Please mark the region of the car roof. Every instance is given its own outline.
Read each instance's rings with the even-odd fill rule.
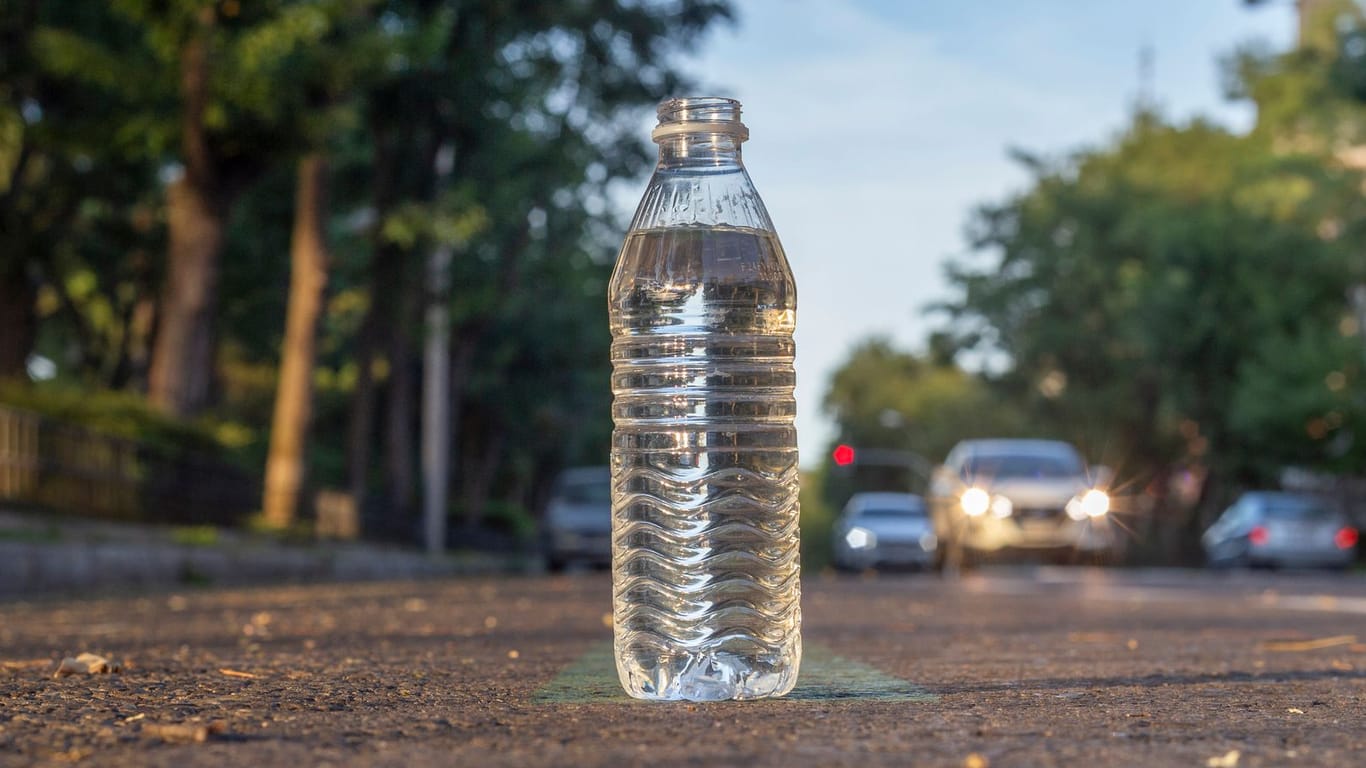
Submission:
[[[1048,456],[1065,455],[1071,457],[1078,456],[1078,451],[1070,444],[1064,441],[1041,439],[1015,439],[998,438],[963,441],[957,449],[970,456],[1010,456],[1023,455],[1032,456],[1041,455]]]
[[[594,482],[610,482],[610,468],[605,466],[590,466],[588,467],[577,467],[564,470],[558,477],[558,482],[561,486]]]
[[[1285,504],[1305,506],[1327,506],[1323,500],[1316,496],[1301,493],[1281,491],[1253,491],[1243,494],[1243,498],[1260,506],[1275,504]]]
[[[917,495],[908,493],[886,492],[861,492],[853,495],[845,505],[845,510],[852,513],[856,513],[870,508],[887,509],[920,510],[925,507],[923,499]]]

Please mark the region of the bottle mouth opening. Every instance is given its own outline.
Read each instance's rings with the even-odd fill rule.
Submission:
[[[721,97],[679,97],[667,99],[657,106],[658,126],[652,131],[652,140],[656,142],[668,137],[688,133],[727,133],[735,136],[741,141],[748,140],[748,129],[741,121],[741,105],[738,100]]]

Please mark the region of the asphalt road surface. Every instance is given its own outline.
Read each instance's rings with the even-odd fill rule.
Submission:
[[[808,578],[804,585],[806,659],[798,688],[788,699],[715,705],[626,701],[616,686],[610,660],[609,582],[605,575],[198,591],[98,599],[0,603],[0,765],[497,765],[996,766],[1105,765],[1236,767],[1366,764],[1366,580],[1359,576],[1177,572],[1133,572],[1047,568],[986,571],[949,582],[930,576]],[[53,676],[61,659],[85,651],[122,666],[118,673]]]

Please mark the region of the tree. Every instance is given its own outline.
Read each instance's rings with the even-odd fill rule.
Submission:
[[[835,421],[838,441],[861,448],[915,451],[933,462],[943,458],[960,439],[1015,435],[1023,428],[1022,417],[1010,403],[997,400],[986,382],[947,361],[938,362],[895,349],[886,338],[874,337],[858,344],[832,376],[822,402],[823,410]]]
[[[574,258],[585,251],[600,263],[616,245],[605,196],[607,180],[638,173],[648,160],[634,116],[682,82],[670,64],[670,55],[728,12],[725,2],[696,0],[667,4],[638,4],[599,0],[582,4],[504,3],[443,4],[393,3],[389,8],[394,29],[407,30],[420,45],[368,95],[368,127],[375,149],[373,188],[378,225],[370,284],[371,306],[361,334],[360,364],[351,431],[351,485],[359,498],[368,482],[376,369],[387,368],[383,446],[388,505],[397,519],[406,519],[412,502],[417,315],[422,302],[421,258],[438,245],[425,221],[463,222],[477,208],[488,225],[455,248],[453,265],[451,374],[452,434],[469,432],[465,416],[474,408],[468,389],[488,344],[499,347],[507,340],[491,338],[510,308],[526,308],[518,297],[536,260]],[[499,448],[507,436],[502,424],[495,421],[474,448],[457,457],[469,523],[474,524],[507,457]],[[497,388],[477,400],[480,415],[536,410],[535,402],[510,398],[508,388]],[[449,182],[438,182],[435,160],[444,147],[453,154]],[[517,340],[535,347],[551,343],[545,338]],[[553,242],[544,237],[546,230],[563,234]]]
[[[263,515],[269,526],[284,529],[292,523],[304,481],[305,445],[312,408],[312,386],[317,327],[321,313],[329,259],[323,222],[325,217],[326,163],[319,153],[310,153],[299,161],[295,220],[290,249],[291,272],[286,326],[266,470]]]
[[[460,453],[437,470],[458,469],[454,490],[469,528],[536,506],[550,477],[567,462],[598,462],[607,442],[606,319],[600,296],[621,229],[608,202],[607,185],[645,170],[651,157],[642,126],[646,107],[681,86],[673,55],[730,12],[723,0],[535,2],[531,0],[269,0],[259,2],[121,0],[112,4],[0,3],[0,223],[0,319],[16,332],[0,335],[4,373],[19,375],[33,350],[58,361],[59,376],[91,388],[142,389],[168,413],[220,425],[250,461],[267,466],[268,519],[287,525],[308,475],[325,484],[350,480],[358,496],[380,475],[394,534],[409,538],[417,429],[449,429]],[[450,423],[423,425],[414,406],[424,301],[449,321]],[[450,291],[432,291],[420,267],[434,253],[450,253]],[[351,398],[349,441],[341,424]]]
[[[832,376],[822,402],[823,409],[833,420],[837,429],[836,442],[852,445],[856,452],[853,467],[826,469],[822,486],[828,508],[839,509],[853,492],[879,490],[924,492],[930,466],[942,460],[958,441],[971,438],[1006,437],[1021,434],[1025,428],[1024,416],[1011,400],[997,396],[988,382],[957,367],[950,357],[926,358],[895,349],[886,338],[873,337],[858,344]]]
[[[125,114],[133,100],[134,84],[148,81],[148,62],[135,56],[116,61],[91,40],[98,38],[115,47],[139,39],[140,30],[98,4],[0,3],[0,328],[0,377],[23,377],[28,356],[39,349],[57,363],[59,373],[92,385],[117,385],[138,378],[153,318],[146,297],[157,277],[156,261],[149,252],[159,245],[162,230],[155,188],[155,166],[140,146],[149,136],[111,129],[110,115]]]
[[[1089,442],[1124,447],[1120,464],[1161,499],[1166,474],[1182,463],[1209,469],[1202,515],[1174,520],[1177,530],[1198,525],[1235,485],[1267,483],[1278,463],[1258,452],[1274,435],[1283,442],[1274,458],[1314,467],[1331,460],[1338,431],[1359,429],[1341,409],[1335,418],[1317,411],[1324,398],[1302,396],[1297,387],[1321,387],[1333,371],[1354,378],[1356,369],[1334,354],[1328,330],[1337,328],[1346,308],[1342,286],[1361,270],[1355,246],[1366,218],[1358,193],[1360,178],[1317,155],[1287,153],[1263,134],[1241,137],[1201,122],[1174,127],[1145,112],[1115,145],[1053,162],[1023,157],[1035,180],[1027,193],[979,211],[972,232],[977,260],[951,264],[947,273],[959,296],[946,307],[965,346],[998,350],[1011,360],[1004,384],[1065,435],[1090,434]],[[1326,427],[1286,432],[1284,419],[1321,418]],[[1285,349],[1306,344],[1328,353],[1286,358]],[[1253,403],[1277,402],[1276,419]],[[1311,362],[1316,366],[1288,376],[1287,367]]]
[[[286,308],[286,321],[266,465],[263,516],[269,526],[282,530],[293,523],[305,483],[307,436],[313,409],[313,385],[318,329],[331,260],[326,235],[329,145],[348,124],[357,94],[382,66],[383,54],[395,52],[384,44],[383,33],[369,32],[375,20],[367,12],[374,2],[360,1],[327,5],[296,3],[282,7],[279,16],[253,33],[260,39],[257,71],[274,71],[281,86],[272,85],[271,104],[260,109],[278,122],[296,121],[292,131],[301,154],[297,162],[296,200],[290,247],[290,282]]]
[[[237,196],[260,171],[259,146],[248,147],[239,133],[210,122],[211,110],[231,114],[233,105],[222,99],[225,81],[220,59],[239,25],[220,17],[241,6],[201,1],[164,5],[139,1],[123,5],[133,18],[147,27],[152,50],[168,71],[176,72],[178,158],[184,169],[167,187],[168,252],[166,276],[160,304],[158,330],[151,360],[148,393],[153,404],[168,413],[180,416],[196,414],[209,403],[213,378],[215,341],[213,322],[217,314],[219,259],[225,236],[226,220]]]

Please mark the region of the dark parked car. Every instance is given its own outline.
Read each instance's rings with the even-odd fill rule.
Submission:
[[[1249,492],[1240,497],[1201,537],[1208,562],[1214,566],[1313,567],[1341,569],[1348,567],[1356,558],[1358,532],[1342,514],[1311,496],[1279,492]]]
[[[859,570],[880,566],[901,566],[928,567],[933,564],[938,541],[925,504],[919,496],[905,493],[876,492],[856,494],[850,498],[834,526],[834,565],[841,570]]]
[[[574,562],[595,566],[606,566],[611,562],[611,504],[610,471],[608,467],[582,467],[567,470],[558,478],[546,511],[543,533],[543,546],[547,568],[558,572]]]

